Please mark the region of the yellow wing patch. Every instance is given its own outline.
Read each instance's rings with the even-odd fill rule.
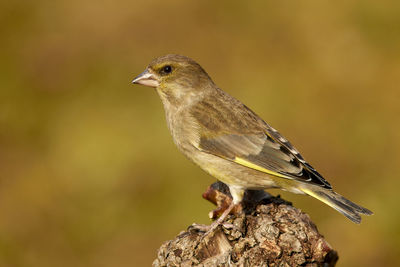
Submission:
[[[233,161],[239,164],[252,169],[259,171],[275,176],[288,179],[292,179],[292,178],[276,172],[269,170],[258,165],[248,161],[242,158],[236,157],[235,158]]]

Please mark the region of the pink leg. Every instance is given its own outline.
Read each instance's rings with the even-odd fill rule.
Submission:
[[[205,236],[209,234],[215,230],[218,226],[222,224],[225,219],[234,207],[235,205],[233,201],[232,201],[228,208],[224,211],[220,217],[209,226],[209,228],[205,234]]]

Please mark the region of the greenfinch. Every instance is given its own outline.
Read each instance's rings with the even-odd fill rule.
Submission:
[[[335,209],[355,223],[361,223],[360,214],[372,215],[371,211],[354,203],[333,191],[331,186],[302,156],[289,141],[241,102],[219,88],[201,66],[193,60],[181,55],[169,54],[153,60],[144,71],[133,80],[133,84],[139,84],[155,88],[164,106],[167,124],[176,145],[183,154],[205,171],[227,185],[233,198],[232,203],[218,219],[215,225],[221,224],[225,218],[236,204],[241,203],[245,189],[259,189],[278,188],[294,193],[310,195]]]

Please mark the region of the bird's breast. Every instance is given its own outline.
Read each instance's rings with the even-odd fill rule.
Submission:
[[[166,110],[166,121],[174,142],[180,151],[186,156],[192,160],[193,154],[197,152],[196,146],[198,145],[200,139],[199,134],[198,125],[196,121],[192,117],[185,109],[174,110],[170,109]]]

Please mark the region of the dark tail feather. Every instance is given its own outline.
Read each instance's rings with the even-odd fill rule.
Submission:
[[[340,195],[331,190],[312,187],[308,187],[304,188],[301,188],[302,191],[311,196],[316,198],[321,201],[335,209],[341,213],[355,223],[359,224],[361,222],[361,218],[360,214],[370,215],[374,214],[371,211],[354,203]]]

